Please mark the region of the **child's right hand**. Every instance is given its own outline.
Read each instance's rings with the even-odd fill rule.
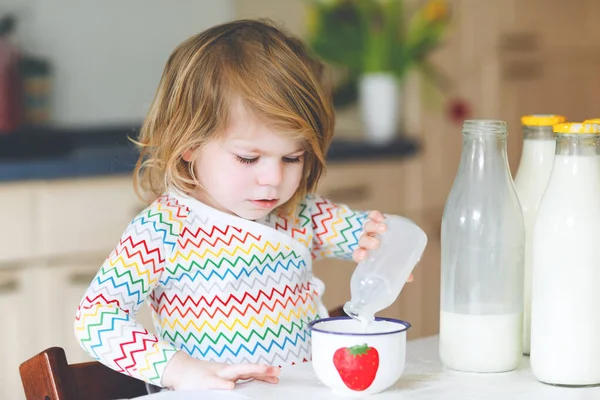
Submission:
[[[162,382],[163,386],[178,390],[224,389],[233,389],[237,380],[255,379],[271,383],[279,383],[279,368],[260,364],[224,364],[198,360],[179,350],[172,358],[167,365],[163,374]]]

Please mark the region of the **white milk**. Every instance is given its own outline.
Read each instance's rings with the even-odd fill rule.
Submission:
[[[347,334],[364,333],[388,333],[406,329],[403,324],[382,320],[377,321],[377,320],[372,321],[366,325],[359,321],[352,319],[342,319],[320,323],[319,327],[332,333],[343,333]]]
[[[538,211],[533,242],[533,282],[531,348],[531,364],[534,375],[541,381],[554,384],[577,385],[600,384],[600,160],[600,156],[559,156],[555,158],[555,168]]]
[[[552,169],[556,145],[555,140],[527,139],[523,141],[523,151],[518,171],[515,177],[515,186],[522,209],[524,219],[526,240],[525,244],[524,265],[524,294],[523,333],[523,354],[529,354],[530,350],[531,304],[531,290],[532,240],[534,223],[539,203],[546,188]]]
[[[361,327],[361,333],[367,333],[372,325],[374,324],[374,315],[366,317],[359,315],[357,316],[356,316],[355,320],[359,322]]]
[[[443,364],[454,370],[470,372],[501,372],[513,370],[519,365],[522,353],[522,313],[490,315],[462,314],[442,311],[440,322],[440,354]]]

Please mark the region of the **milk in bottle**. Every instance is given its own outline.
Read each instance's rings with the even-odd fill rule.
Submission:
[[[530,354],[531,297],[531,248],[533,232],[533,226],[539,203],[545,190],[553,165],[555,150],[555,139],[553,133],[552,126],[565,121],[565,117],[558,115],[528,115],[521,118],[524,138],[522,154],[518,170],[515,179],[515,186],[522,209],[525,227],[524,282],[523,337],[523,354]]]
[[[444,209],[441,234],[442,256],[441,308],[439,352],[441,360],[446,367],[457,370],[472,372],[500,372],[515,369],[519,364],[522,353],[523,265],[525,232],[522,213],[508,165],[506,150],[506,122],[493,120],[471,120],[464,122],[462,155],[458,172]]]
[[[600,248],[599,244],[600,236],[600,124],[565,123],[553,126],[556,137],[556,149],[553,168],[546,190],[540,203],[534,229],[532,249],[533,258],[532,273],[531,367],[537,379],[546,383],[571,386],[600,384]]]

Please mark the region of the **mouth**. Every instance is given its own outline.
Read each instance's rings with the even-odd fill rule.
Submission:
[[[280,199],[260,199],[258,200],[251,200],[251,203],[260,208],[266,209],[275,207]]]

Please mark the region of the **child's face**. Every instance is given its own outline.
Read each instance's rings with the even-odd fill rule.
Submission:
[[[304,158],[303,143],[301,139],[294,139],[277,133],[262,123],[244,107],[241,101],[236,101],[232,107],[230,123],[221,140],[213,140],[201,149],[195,161],[195,174],[202,187],[197,189],[194,193],[199,200],[219,210],[234,214],[246,219],[255,220],[265,216],[278,206],[287,202],[296,192],[302,177]]]

